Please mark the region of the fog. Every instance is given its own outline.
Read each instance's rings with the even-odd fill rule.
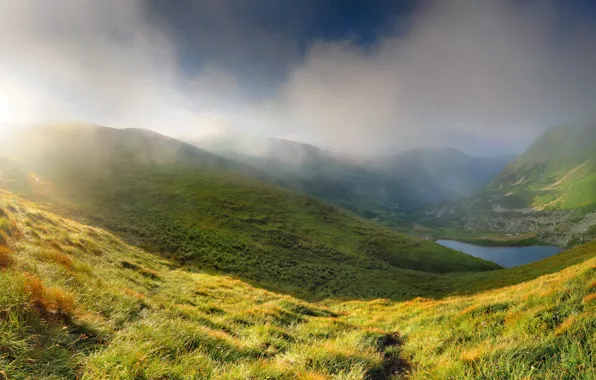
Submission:
[[[95,0],[74,2],[69,0],[0,0],[0,121],[5,131],[27,123],[82,121],[117,127],[147,128],[174,137],[199,138],[230,131],[302,141],[336,151],[361,154],[388,153],[421,146],[453,146],[472,154],[485,155],[520,152],[544,129],[557,124],[590,119],[596,95],[596,76],[591,74],[596,64],[596,30],[589,21],[566,22],[553,1],[512,2],[508,1],[426,1],[413,14],[406,32],[386,34],[367,47],[352,41],[313,41],[301,55],[294,48],[296,40],[257,27],[229,12],[232,1],[210,2],[212,24],[222,26],[200,31],[207,40],[200,70],[185,70],[180,53],[181,42],[192,45],[193,41],[179,41],[169,24],[150,12],[144,1]],[[270,71],[280,71],[273,81],[267,78],[254,94],[243,86],[243,65],[272,65]],[[251,61],[255,51],[267,54],[262,63]],[[230,32],[220,39],[221,31]]]

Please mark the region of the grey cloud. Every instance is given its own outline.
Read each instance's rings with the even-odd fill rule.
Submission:
[[[495,138],[494,154],[503,139],[519,150],[542,130],[555,124],[587,117],[596,99],[594,80],[587,67],[593,67],[596,35],[592,29],[582,29],[582,40],[569,34],[565,53],[551,47],[556,27],[556,15],[548,2],[521,4],[509,2],[467,1],[436,1],[420,12],[414,21],[414,29],[405,37],[385,38],[370,53],[348,43],[323,43],[314,45],[303,64],[297,65],[282,88],[277,108],[281,109],[279,124],[288,126],[293,136],[340,150],[369,152],[402,149],[413,146],[446,144],[445,131],[454,128],[481,135],[485,138]]]

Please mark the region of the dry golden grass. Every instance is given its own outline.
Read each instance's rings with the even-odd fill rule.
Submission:
[[[569,317],[555,329],[554,334],[558,336],[563,334],[567,332],[571,326],[572,327],[577,321],[577,316],[573,315]]]
[[[25,273],[25,280],[24,287],[29,299],[31,306],[43,317],[48,317],[52,315],[66,316],[72,313],[74,309],[74,298],[63,290],[58,288],[46,288],[40,279],[29,273]]]
[[[583,302],[584,304],[588,304],[594,302],[596,299],[596,293],[593,293],[588,295],[583,298]]]
[[[14,265],[15,261],[12,250],[9,248],[5,246],[0,245],[0,270],[8,268]]]

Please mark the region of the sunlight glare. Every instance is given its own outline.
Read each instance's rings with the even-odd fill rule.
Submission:
[[[0,123],[7,123],[12,121],[12,119],[9,105],[7,101],[2,97],[0,97]]]

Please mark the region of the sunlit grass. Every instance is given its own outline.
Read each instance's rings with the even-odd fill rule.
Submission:
[[[173,262],[129,245],[112,234],[37,209],[35,205],[2,192],[0,201],[4,254],[10,258],[0,270],[0,372],[9,378],[106,378],[321,379],[379,379],[409,375],[414,378],[591,378],[595,375],[596,287],[595,244],[580,247],[550,264],[576,263],[566,269],[515,285],[471,295],[439,299],[418,297],[401,303],[383,299],[371,301],[326,300],[315,304],[261,289],[231,277],[188,270]],[[497,281],[488,273],[457,278],[464,287],[475,281]],[[518,271],[501,271],[500,276],[539,276],[540,267]],[[582,259],[575,263],[570,257],[574,254]]]

